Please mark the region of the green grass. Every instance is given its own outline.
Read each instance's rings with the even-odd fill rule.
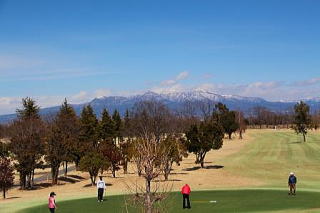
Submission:
[[[316,192],[298,192],[296,196],[288,196],[286,191],[274,190],[237,190],[231,191],[228,190],[224,191],[200,191],[192,193],[191,200],[192,210],[183,210],[181,197],[179,193],[173,193],[165,206],[170,206],[167,212],[173,212],[177,213],[182,212],[251,212],[276,211],[285,210],[289,212],[300,212],[304,210],[320,208],[320,193]],[[125,212],[124,201],[124,196],[112,196],[102,203],[98,203],[95,198],[91,198],[68,201],[58,203],[59,208],[56,212],[67,213],[84,213],[121,212]],[[21,211],[24,213],[42,213],[48,211],[46,205],[35,207]],[[132,207],[128,208],[129,212],[140,212]],[[210,203],[211,200],[218,201],[215,203]]]
[[[254,142],[247,144],[242,150],[215,163],[226,166],[223,168],[231,173],[238,175],[256,179],[263,182],[267,188],[281,188],[286,187],[288,175],[291,171],[295,172],[298,178],[298,187],[306,189],[320,190],[320,181],[319,183],[320,172],[319,168],[320,162],[320,136],[319,132],[309,132],[306,144],[302,141],[302,137],[290,131],[278,131],[255,131],[253,134],[254,138]],[[225,141],[225,143],[232,143],[232,141]]]

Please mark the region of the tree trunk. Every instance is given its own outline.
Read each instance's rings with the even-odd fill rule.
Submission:
[[[128,161],[126,160],[124,160],[123,166],[124,174],[127,174],[128,172],[127,173],[128,169]]]
[[[64,176],[67,176],[68,168],[68,161],[65,161],[65,171]]]
[[[232,138],[232,133],[228,133],[229,139],[230,141]]]
[[[145,207],[145,212],[148,213],[152,213],[152,209],[151,194],[151,182],[150,180],[146,180],[146,192]]]
[[[6,199],[6,188],[4,186],[3,191],[3,198]]]
[[[115,166],[112,166],[112,173],[114,179],[116,176],[116,170]]]
[[[242,130],[240,130],[239,133],[239,139],[243,139],[242,132]]]
[[[59,170],[59,166],[53,166],[51,169],[52,181],[52,185],[56,185],[58,182],[58,176]]]
[[[303,134],[303,139],[305,143],[306,141],[306,136],[304,132]]]
[[[200,164],[202,169],[203,167],[204,169],[204,164],[203,159]]]
[[[31,182],[31,186],[33,189],[34,183],[34,179],[35,169],[32,170]]]

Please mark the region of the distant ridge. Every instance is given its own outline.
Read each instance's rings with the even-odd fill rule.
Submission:
[[[116,109],[123,115],[127,109],[131,109],[134,105],[136,103],[141,101],[154,100],[160,101],[167,105],[171,110],[181,110],[185,102],[195,103],[201,101],[220,102],[226,104],[231,109],[244,111],[247,115],[253,107],[259,106],[267,108],[272,111],[277,112],[285,112],[292,111],[293,107],[298,101],[278,101],[276,102],[268,101],[262,98],[254,97],[245,97],[234,95],[220,95],[212,92],[200,90],[193,90],[195,91],[167,93],[157,93],[149,91],[143,94],[126,97],[122,96],[112,96],[96,98],[87,103],[72,105],[77,113],[80,114],[82,108],[86,105],[90,104],[93,108],[98,117],[100,116],[103,109],[107,108],[111,112]],[[320,96],[319,98],[307,99],[303,100],[310,106],[312,110],[316,110],[320,109]],[[58,112],[60,106],[56,106],[52,107],[41,109],[40,114],[43,116],[53,115]],[[8,123],[16,118],[16,114],[11,114],[7,115],[0,115],[0,123]]]

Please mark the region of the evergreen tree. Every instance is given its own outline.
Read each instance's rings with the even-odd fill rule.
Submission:
[[[119,112],[116,110],[115,110],[112,116],[113,124],[114,122],[114,127],[115,139],[121,140],[121,136],[122,122]]]
[[[43,168],[43,163],[41,159],[44,153],[45,129],[45,124],[41,119],[39,113],[39,108],[36,104],[35,101],[29,98],[27,98],[22,100],[23,108],[17,110],[18,116],[18,120],[14,121],[10,126],[11,130],[11,142],[9,148],[12,153],[16,163],[15,164],[16,168],[19,173],[20,177],[20,185],[22,189],[29,188],[33,188],[34,172],[35,168]]]
[[[311,128],[311,123],[310,108],[307,104],[302,101],[298,103],[294,106],[295,115],[294,118],[294,124],[295,124],[294,128],[297,134],[302,134],[304,142],[306,142],[306,137],[308,129]]]
[[[98,144],[99,127],[97,118],[93,111],[92,106],[88,105],[83,108],[80,119],[80,134],[79,138],[80,142],[80,149],[83,153],[84,152],[92,150],[97,150]]]
[[[231,139],[232,133],[236,132],[237,131],[239,127],[239,123],[236,120],[236,112],[234,111],[229,111],[225,104],[219,103],[216,105],[216,109],[213,113],[213,119],[215,120],[222,125],[224,132],[228,134],[229,139]]]
[[[224,133],[223,128],[220,124],[216,122],[211,121],[209,122],[201,122],[200,125],[192,125],[186,133],[186,146],[188,149],[188,151],[194,153],[196,156],[196,164],[200,164],[203,169],[204,167],[204,160],[207,153],[208,152],[212,149],[220,149],[222,146]]]
[[[61,107],[59,112],[50,126],[50,133],[48,138],[47,147],[46,160],[51,167],[52,179],[52,184],[57,184],[59,169],[62,162],[65,161],[65,176],[67,172],[67,162],[72,161],[72,154],[78,139],[78,134],[79,129],[78,120],[74,110],[67,102],[67,100],[65,100]]]
[[[102,118],[99,124],[99,139],[101,139],[103,141],[113,141],[113,139],[115,136],[115,126],[114,122],[106,109],[104,109],[102,113]]]
[[[23,120],[24,119],[31,119],[31,118],[35,119],[39,119],[40,117],[39,113],[40,109],[40,108],[33,99],[32,99],[28,97],[22,99],[22,105],[23,105],[22,109],[18,109],[16,110],[18,118]]]

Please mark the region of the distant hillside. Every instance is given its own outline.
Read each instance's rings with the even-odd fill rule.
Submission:
[[[206,91],[193,91],[189,92],[184,92],[164,94],[160,94],[152,92],[147,92],[141,95],[131,96],[129,97],[115,96],[96,98],[89,102],[83,104],[73,105],[77,114],[80,114],[81,110],[85,105],[90,104],[93,108],[96,114],[100,116],[103,109],[107,108],[112,113],[116,108],[123,115],[127,109],[131,109],[134,105],[136,103],[140,101],[153,100],[157,100],[162,102],[168,106],[171,110],[179,111],[183,108],[186,102],[193,104],[200,102],[208,101],[218,103],[216,102],[221,102],[227,105],[231,110],[240,110],[248,114],[253,107],[261,106],[275,112],[287,112],[292,111],[293,107],[296,102],[275,102],[267,101],[261,98],[244,97],[229,95],[221,95]],[[54,115],[59,110],[59,106],[58,106],[41,109],[41,115],[45,116]],[[320,109],[320,98],[304,100],[307,104],[309,104],[312,110]],[[8,115],[0,115],[0,123],[6,123],[11,121],[17,117],[13,114]]]

